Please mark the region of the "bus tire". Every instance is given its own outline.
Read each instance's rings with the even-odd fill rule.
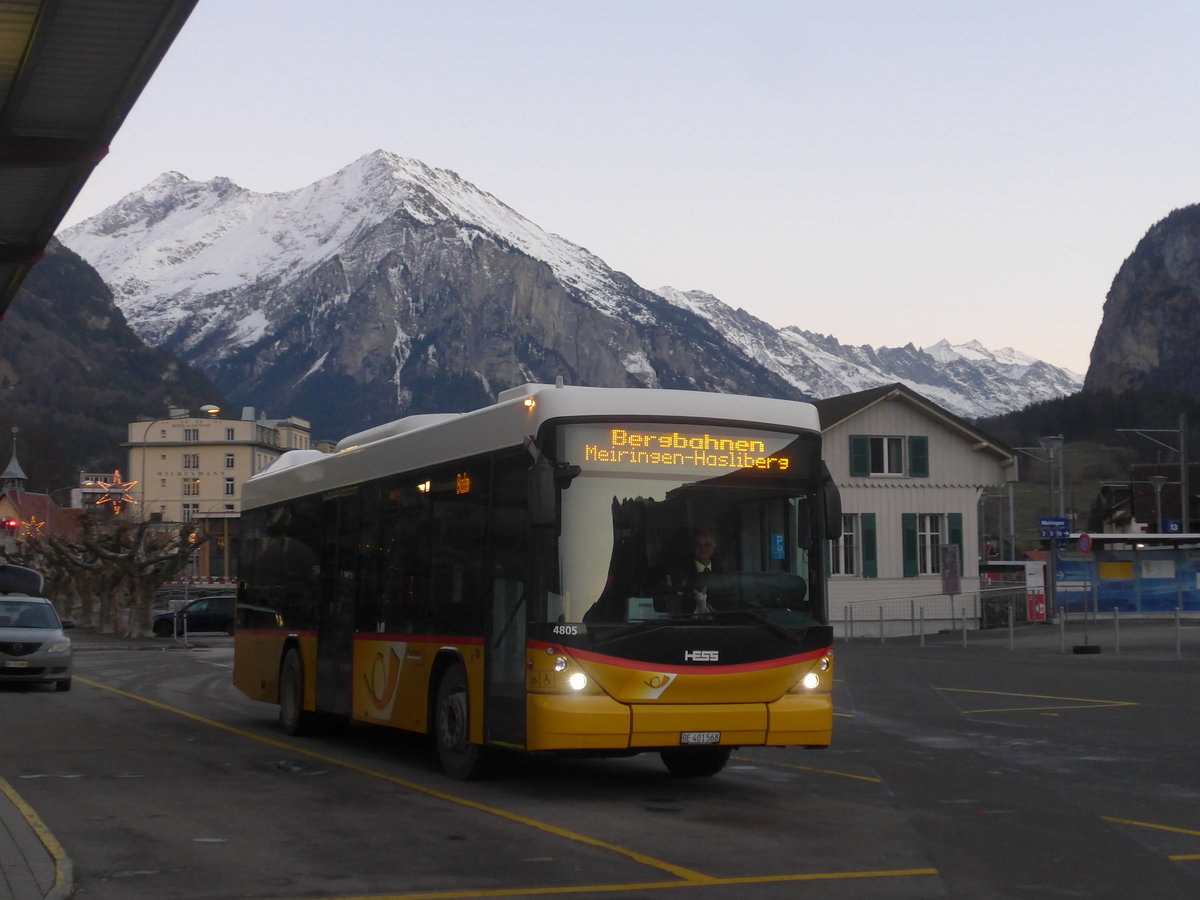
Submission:
[[[304,690],[304,679],[303,666],[298,648],[293,647],[287,651],[280,669],[279,684],[279,722],[284,733],[294,736],[300,736],[311,733],[316,716],[303,708]]]
[[[470,713],[468,684],[465,670],[461,663],[454,663],[443,674],[438,686],[434,710],[434,735],[441,767],[448,776],[461,780],[468,780],[480,777],[483,773],[483,747],[470,743]]]
[[[663,762],[672,775],[679,777],[707,777],[715,775],[723,769],[730,757],[733,748],[725,747],[670,750],[663,750],[660,754]]]

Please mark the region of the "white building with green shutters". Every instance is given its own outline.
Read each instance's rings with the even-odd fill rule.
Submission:
[[[888,618],[899,617],[909,608],[949,609],[943,594],[944,544],[958,547],[960,596],[969,599],[979,590],[981,547],[979,521],[980,499],[984,492],[1017,480],[1017,457],[1015,451],[902,384],[898,383],[816,402],[824,437],[824,457],[843,499],[843,537],[831,546],[830,617],[839,634],[846,628],[848,604],[858,620],[876,620],[881,603],[865,601],[896,601],[884,610]],[[860,633],[872,633],[865,621]]]

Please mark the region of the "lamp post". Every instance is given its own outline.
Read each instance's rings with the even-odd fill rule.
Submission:
[[[149,431],[159,423],[187,416],[169,415],[170,416],[156,418],[147,423],[143,432],[141,442],[142,455],[140,476],[139,480],[142,486],[141,499],[143,509],[143,516],[149,520],[154,514],[150,510],[148,462],[148,454],[149,444],[148,439]],[[221,412],[220,407],[212,404],[206,404],[199,407],[200,412],[214,418]]]

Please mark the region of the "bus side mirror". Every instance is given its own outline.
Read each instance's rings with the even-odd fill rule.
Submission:
[[[842,535],[842,508],[840,492],[823,460],[822,462],[821,498],[824,514],[825,536],[826,540],[838,540]]]
[[[534,527],[557,527],[557,493],[554,467],[544,456],[534,462],[528,470],[528,497],[530,525]]]

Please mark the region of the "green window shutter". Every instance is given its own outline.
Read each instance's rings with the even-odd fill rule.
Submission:
[[[850,443],[850,476],[865,477],[870,475],[870,447],[868,435],[851,435],[849,439]]]
[[[861,531],[862,574],[864,578],[878,578],[876,530],[876,517],[874,513],[865,513],[860,515]]]
[[[918,548],[917,515],[912,513],[902,514],[903,577],[915,577],[919,574],[918,567]]]
[[[908,474],[912,477],[929,477],[928,436],[908,436],[909,470]]]
[[[960,571],[965,567],[965,561],[963,543],[963,517],[961,513],[951,513],[947,515],[948,523],[948,542],[957,545],[959,549]]]

